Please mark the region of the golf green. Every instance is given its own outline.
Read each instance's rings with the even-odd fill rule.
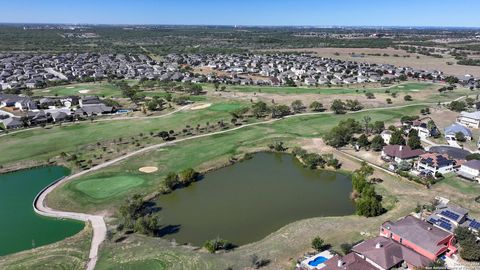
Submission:
[[[142,185],[145,181],[143,178],[134,176],[113,176],[115,177],[98,178],[88,179],[84,181],[79,182],[75,184],[74,188],[92,198],[97,199],[103,199],[118,195],[125,192],[130,189]]]

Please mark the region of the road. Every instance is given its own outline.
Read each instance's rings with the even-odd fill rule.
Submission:
[[[177,140],[173,142],[166,142],[150,146],[140,149],[85,170],[64,178],[40,192],[34,204],[34,209],[38,214],[50,217],[73,219],[91,223],[93,231],[93,236],[89,255],[89,259],[86,270],[94,270],[97,261],[99,248],[106,236],[106,225],[103,216],[72,212],[59,211],[46,206],[45,199],[49,193],[62,184],[89,173],[97,171],[129,158],[133,156],[159,148],[173,145],[177,143],[227,133],[254,126],[268,124],[290,118],[317,115],[332,114],[332,112],[314,112],[308,113],[290,115],[283,118],[273,119],[260,122],[252,123],[225,130],[189,137]],[[417,104],[405,105],[388,107],[372,108],[361,110],[354,112],[347,112],[347,114],[352,114],[372,111],[396,109],[404,108],[422,105],[432,105],[432,103]]]

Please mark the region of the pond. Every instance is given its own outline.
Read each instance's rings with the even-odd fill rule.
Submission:
[[[42,189],[54,181],[64,176],[69,174],[69,170],[63,167],[55,167],[47,167],[37,168],[4,174],[0,174],[0,214],[1,218],[0,227],[0,256],[9,254],[56,242],[77,233],[83,229],[84,223],[68,220],[61,220],[43,217],[38,215],[34,212],[32,204],[35,197]]]
[[[313,217],[350,215],[355,212],[354,204],[349,198],[352,188],[350,175],[331,171],[306,169],[296,158],[289,154],[257,153],[250,159],[206,174],[202,180],[193,184],[186,188],[179,189],[158,199],[160,209],[161,223],[165,226],[161,233],[166,239],[174,239],[179,243],[191,243],[199,247],[207,240],[218,237],[228,240],[237,245],[241,245],[260,240],[269,234],[294,221]]]

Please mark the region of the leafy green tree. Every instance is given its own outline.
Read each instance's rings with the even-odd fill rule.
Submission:
[[[308,153],[303,156],[303,160],[306,166],[311,169],[315,169],[320,166],[321,167],[323,167],[325,163],[325,162],[321,156],[319,154],[315,153]]]
[[[300,100],[296,100],[292,102],[291,107],[294,113],[299,113],[303,111],[304,111],[305,107],[302,101]]]
[[[409,132],[407,144],[411,149],[421,149],[424,147],[422,147],[420,138],[418,135],[418,131],[414,129],[413,129]]]
[[[319,112],[324,111],[325,109],[322,103],[321,103],[317,101],[313,101],[309,106],[309,107],[312,111]]]
[[[401,130],[395,130],[392,134],[392,135],[389,142],[391,146],[392,145],[405,145],[406,143],[405,139],[403,135],[403,131]]]
[[[178,175],[174,172],[169,172],[165,178],[164,180],[165,186],[169,188],[170,189],[174,189],[177,184],[179,183],[179,179]]]
[[[339,99],[335,99],[332,104],[330,108],[335,114],[345,114],[346,112],[346,110],[345,103]]]
[[[480,160],[480,153],[474,153],[467,155],[465,159],[468,160]]]
[[[325,142],[329,145],[337,148],[343,146],[348,145],[352,138],[354,133],[359,133],[362,131],[362,127],[360,123],[354,119],[348,118],[350,119],[343,120],[335,127],[330,130],[324,137]]]
[[[320,252],[324,250],[325,248],[325,243],[323,239],[318,236],[316,236],[316,237],[312,239],[311,245],[313,249],[314,249],[318,252]]]
[[[413,100],[411,95],[405,95],[404,98],[405,101],[412,101]]]
[[[357,214],[363,216],[368,217],[372,217],[380,215],[384,212],[384,210],[382,206],[380,201],[379,201],[373,197],[361,197],[356,203],[356,210]]]
[[[457,132],[456,134],[455,132],[455,139],[458,141],[462,142],[466,141],[466,139],[465,135],[461,132]]]
[[[385,129],[385,125],[384,121],[375,121],[373,124],[372,131],[375,133],[379,134]]]
[[[255,117],[260,118],[264,116],[268,111],[269,110],[267,104],[264,102],[260,101],[255,103],[252,105],[252,111],[255,116]]]
[[[449,109],[453,111],[459,112],[464,111],[466,110],[467,104],[465,102],[461,101],[452,101],[448,106]]]
[[[368,148],[370,144],[370,143],[367,136],[364,134],[363,134],[358,138],[357,142],[359,146],[363,148]]]
[[[179,175],[179,179],[180,183],[184,185],[188,185],[193,182],[196,181],[199,176],[199,173],[194,170],[195,169],[189,168],[188,169],[181,171]]]
[[[351,111],[358,111],[364,108],[362,104],[357,100],[355,99],[356,100],[347,99],[345,105],[346,108]]]
[[[375,135],[371,142],[371,148],[375,151],[381,151],[385,145],[385,143],[383,139],[380,135]]]
[[[288,115],[291,114],[290,108],[288,106],[284,105],[275,105],[277,106],[273,106],[271,110],[272,112],[272,118],[280,118]]]

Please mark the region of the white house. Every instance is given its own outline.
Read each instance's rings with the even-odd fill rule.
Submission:
[[[434,176],[437,172],[443,174],[453,172],[456,161],[449,158],[447,154],[428,153],[421,154],[416,164],[416,169],[421,172],[426,171],[431,172]]]
[[[480,184],[480,160],[470,160],[460,166],[459,170],[457,172],[458,175],[468,179],[475,180],[479,182]]]
[[[477,112],[461,112],[457,119],[457,122],[463,125],[471,128],[475,128],[475,129],[480,127],[480,111],[475,111]]]

